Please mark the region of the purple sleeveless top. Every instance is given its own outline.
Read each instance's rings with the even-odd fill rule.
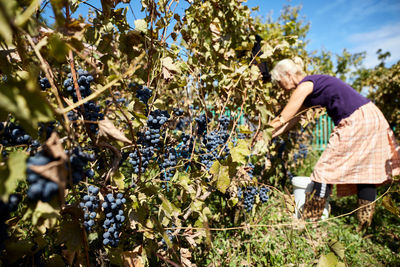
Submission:
[[[338,125],[341,120],[349,116],[356,110],[356,109],[371,101],[360,94],[350,86],[341,80],[335,77],[327,75],[311,75],[305,77],[300,83],[307,81],[311,81],[314,85],[312,93],[305,98],[304,103],[305,107],[318,106],[318,105],[326,108],[328,114],[332,119],[335,125]]]

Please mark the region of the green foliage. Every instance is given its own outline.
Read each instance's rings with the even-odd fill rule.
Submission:
[[[391,125],[395,132],[395,136],[399,139],[400,129],[400,102],[399,98],[400,84],[400,62],[398,62],[390,67],[385,67],[384,64],[380,64],[372,70],[365,70],[360,76],[360,80],[361,86],[369,87],[369,98],[374,100],[375,105],[381,110],[385,117]]]
[[[25,173],[26,165],[25,161],[27,157],[25,153],[18,151],[12,153],[9,157],[7,161],[7,165],[3,166],[0,166],[0,175],[2,178],[2,182],[0,185],[0,195],[3,201],[7,201],[10,194],[12,194],[17,188],[19,180],[24,180],[26,175]]]
[[[271,130],[268,123],[283,107],[288,95],[269,82],[263,83],[256,63],[266,62],[271,69],[275,62],[286,57],[300,56],[307,62],[313,62],[316,70],[331,70],[330,54],[326,53],[320,59],[306,53],[306,36],[309,26],[299,17],[300,8],[285,7],[278,21],[262,22],[251,17],[251,10],[240,1],[228,0],[192,1],[182,17],[171,7],[175,1],[141,1],[146,17],[129,25],[126,16],[128,8],[124,1],[101,1],[102,11],[94,10],[89,19],[71,17],[82,3],[78,1],[49,1],[40,6],[40,1],[0,1],[0,76],[0,121],[12,120],[43,142],[47,137],[37,134],[38,125],[54,121],[54,129],[59,135],[50,148],[42,146],[39,150],[50,149],[56,160],[44,172],[60,185],[59,194],[49,202],[32,202],[26,196],[28,184],[25,178],[26,158],[36,150],[25,144],[0,149],[5,152],[0,165],[0,191],[3,202],[14,191],[22,195],[22,201],[7,223],[11,234],[1,255],[1,264],[34,265],[32,258],[49,264],[88,265],[131,264],[159,266],[171,261],[190,267],[191,263],[226,263],[237,265],[256,262],[262,265],[293,263],[297,255],[310,264],[315,254],[332,258],[331,249],[339,261],[350,256],[342,256],[340,246],[324,242],[320,250],[308,249],[302,254],[300,248],[310,241],[304,238],[293,254],[292,247],[295,243],[295,230],[283,228],[273,229],[282,236],[261,232],[253,232],[248,229],[232,235],[227,232],[215,233],[209,229],[259,223],[288,222],[290,217],[275,206],[279,199],[271,205],[261,205],[258,198],[251,216],[244,213],[237,195],[237,187],[260,184],[271,185],[283,189],[287,180],[287,170],[294,168],[293,155],[308,132],[284,137],[286,148],[280,153],[281,139],[271,140]],[[150,111],[164,108],[172,117],[165,126],[162,142],[169,146],[177,146],[183,133],[175,129],[179,119],[173,115],[175,107],[182,108],[190,119],[202,114],[209,118],[208,132],[219,129],[218,117],[228,110],[232,119],[227,144],[231,151],[230,156],[215,162],[209,171],[200,163],[198,152],[202,145],[195,141],[194,152],[188,158],[179,162],[170,181],[165,180],[157,161],[162,153],[150,161],[147,171],[137,175],[125,161],[130,152],[138,151],[138,135],[144,128]],[[108,193],[122,192],[127,200],[124,210],[126,218],[121,230],[121,241],[117,249],[102,245],[102,227],[98,224],[95,232],[87,234],[83,224],[83,213],[78,204],[89,185],[99,186],[101,202]],[[95,175],[73,186],[71,171],[65,171],[70,164],[65,152],[77,146],[95,151],[98,158],[89,164]],[[87,69],[94,77],[91,95],[73,104],[63,84],[64,79],[81,68]],[[106,119],[96,122],[80,118],[70,122],[67,112],[83,110],[82,105],[94,101],[104,113]],[[233,257],[221,258],[209,248],[219,247],[219,236],[237,239],[231,244],[224,244],[224,249],[246,256],[238,262]],[[128,85],[132,82],[152,88],[153,94],[146,106],[136,97],[137,88]],[[351,55],[345,51],[337,73],[343,74],[359,62],[359,55]],[[40,18],[43,5],[51,5],[56,23],[50,27]],[[252,59],[251,52],[257,34],[262,35],[262,54]],[[49,79],[51,88],[41,92],[38,83],[38,76]],[[190,120],[186,134],[195,135],[196,124]],[[301,123],[306,124],[314,118],[310,111]],[[253,178],[248,174],[249,162],[255,165]],[[127,99],[127,105],[119,104],[116,94]],[[237,132],[250,135],[247,139],[237,140]],[[98,212],[96,222],[104,221],[104,213]],[[253,140],[255,131],[261,135],[263,140]],[[89,128],[95,125],[99,131],[95,134]],[[239,127],[238,122],[242,117],[246,124]],[[262,239],[262,246],[258,247],[257,239]]]
[[[208,255],[206,256],[202,253],[196,256],[198,265],[227,266],[296,266],[300,265],[311,266],[363,266],[367,265],[382,266],[397,266],[400,262],[398,254],[399,246],[399,239],[395,236],[399,235],[398,218],[391,214],[378,202],[376,214],[373,223],[367,233],[363,236],[356,232],[357,224],[355,213],[347,216],[334,219],[314,225],[305,223],[292,218],[292,211],[290,211],[290,197],[276,192],[267,207],[263,207],[254,216],[247,218],[241,229],[234,229],[227,231],[217,231]],[[330,218],[341,215],[356,208],[356,197],[344,198],[332,197],[330,203],[332,207]],[[381,188],[378,193],[382,193],[388,188]]]

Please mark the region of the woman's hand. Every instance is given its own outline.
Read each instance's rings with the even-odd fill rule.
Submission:
[[[298,121],[299,117],[294,118],[298,112],[305,108],[303,105],[305,99],[308,95],[312,93],[313,89],[313,83],[308,81],[300,84],[295,88],[288,102],[283,110],[280,115],[273,120],[270,124],[274,129],[273,132],[273,137],[277,136],[288,130],[294,126]]]

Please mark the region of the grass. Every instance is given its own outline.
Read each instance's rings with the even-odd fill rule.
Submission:
[[[378,203],[377,209],[372,226],[365,233],[361,234],[356,232],[357,222],[355,214],[315,224],[306,224],[302,220],[292,219],[292,212],[287,200],[283,200],[275,194],[271,199],[269,204],[263,207],[252,217],[248,216],[248,225],[253,225],[259,214],[266,214],[258,224],[263,225],[276,225],[285,223],[289,226],[249,227],[242,230],[222,231],[214,233],[212,246],[206,259],[204,259],[199,263],[209,266],[310,266],[317,265],[321,258],[334,250],[330,248],[332,242],[337,241],[344,249],[344,257],[340,260],[347,266],[400,266],[400,257],[399,253],[400,243],[400,219],[391,214]],[[337,201],[334,197],[331,202],[333,207],[331,217],[340,215],[342,210],[347,211],[349,205],[355,208],[355,200],[349,196],[346,201]]]
[[[276,191],[271,194],[270,201],[254,211],[252,215],[247,215],[246,223],[241,230],[235,230],[214,232],[212,245],[206,257],[197,259],[198,266],[327,266],[325,260],[329,258],[341,263],[335,266],[400,266],[400,217],[391,213],[383,207],[382,200],[378,201],[372,226],[363,233],[359,233],[355,230],[358,224],[355,213],[343,217],[333,218],[356,209],[357,196],[338,198],[332,195],[330,203],[332,209],[329,220],[313,224],[292,218],[292,196]],[[306,159],[303,166],[296,175],[308,175],[319,154],[315,154],[311,157]],[[382,194],[386,188],[379,188],[378,195]],[[249,227],[252,225],[264,225],[261,227]],[[399,197],[395,193],[392,197]]]

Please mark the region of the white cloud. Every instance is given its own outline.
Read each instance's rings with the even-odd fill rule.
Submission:
[[[352,34],[347,40],[355,45],[349,50],[352,52],[359,52],[366,51],[367,53],[364,63],[366,67],[373,67],[379,63],[376,52],[378,49],[382,49],[383,52],[391,52],[391,57],[387,59],[387,63],[391,64],[397,62],[400,58],[400,24],[398,21],[397,23],[388,25],[384,25],[374,31]]]
[[[337,1],[332,1],[331,3],[324,5],[320,8],[316,9],[315,15],[319,16],[331,11],[335,9],[342,4],[345,0],[335,0]]]
[[[393,14],[400,11],[400,1],[396,0],[353,0],[351,1],[337,0],[330,3],[325,5],[325,4],[315,11],[315,15],[322,17],[331,17],[336,21],[334,22],[341,25],[345,25],[349,23],[353,23],[357,21],[361,21],[369,18],[373,15],[380,14],[387,14],[385,15]]]

